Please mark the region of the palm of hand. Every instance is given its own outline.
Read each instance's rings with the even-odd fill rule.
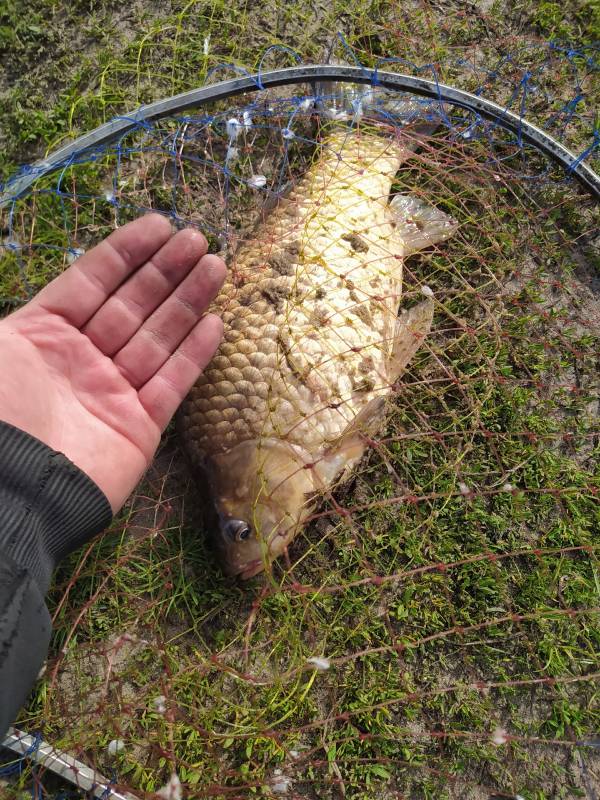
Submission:
[[[203,313],[222,282],[225,267],[219,258],[207,256],[205,238],[188,230],[173,236],[166,220],[153,214],[121,228],[54,281],[29,304],[0,322],[0,418],[30,433],[67,456],[99,485],[115,511],[121,506],[147,466],[159,442],[160,433],[218,345],[222,330],[220,319]]]
[[[154,452],[160,436],[160,429],[141,404],[138,394],[118,370],[113,361],[105,356],[78,330],[59,317],[35,313],[3,324],[2,333],[11,332],[10,338],[5,339],[0,357],[0,369],[8,379],[0,390],[0,406],[4,420],[24,429],[56,450],[66,454],[101,487],[115,509],[121,506],[130,490],[129,473],[140,475]],[[118,453],[117,457],[104,455]]]

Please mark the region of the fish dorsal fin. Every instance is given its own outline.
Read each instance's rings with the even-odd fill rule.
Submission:
[[[426,299],[408,310],[402,310],[396,322],[393,346],[388,367],[387,374],[389,383],[393,384],[399,377],[422,344],[424,339],[430,331],[433,319],[434,305],[433,296],[430,289],[425,288]]]
[[[404,245],[404,255],[407,256],[422,249],[436,244],[450,237],[458,227],[458,223],[449,215],[425,202],[414,194],[396,194],[390,202],[390,207],[396,223],[396,229]]]

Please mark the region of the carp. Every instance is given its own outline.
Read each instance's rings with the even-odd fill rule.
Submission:
[[[400,139],[356,129],[337,131],[322,140],[319,156],[272,209],[265,212],[252,235],[235,252],[225,283],[213,307],[224,320],[224,337],[220,348],[183,403],[177,422],[181,439],[194,468],[209,485],[218,523],[217,539],[226,573],[250,579],[281,554],[306,522],[320,498],[336,484],[346,479],[385,420],[386,403],[398,379],[431,328],[434,305],[432,293],[425,288],[422,302],[399,314],[404,259],[411,253],[447,238],[457,227],[453,219],[411,194],[389,194],[401,164],[412,155],[412,148]]]

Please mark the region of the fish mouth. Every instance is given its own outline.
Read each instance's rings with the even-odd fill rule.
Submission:
[[[259,573],[264,570],[264,562],[261,558],[251,561],[242,568],[238,573],[238,577],[242,580],[247,580],[255,576]]]
[[[221,556],[220,561],[223,572],[230,577],[236,577],[245,581],[264,571],[267,566],[282,553],[289,538],[289,531],[278,533],[261,547],[251,547],[252,552],[242,553],[248,560],[239,557],[234,546],[224,546],[224,538],[219,536],[218,543]],[[254,554],[256,558],[249,558]]]
[[[288,540],[287,533],[277,533],[273,539],[269,542],[268,550],[266,554],[248,562],[239,568],[236,574],[242,580],[247,580],[255,576],[264,570],[266,566],[279,556],[283,551]]]

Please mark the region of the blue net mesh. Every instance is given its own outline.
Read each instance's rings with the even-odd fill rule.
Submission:
[[[598,208],[573,175],[579,165],[598,166],[600,138],[593,101],[598,83],[597,49],[526,45],[494,61],[483,51],[425,67],[394,58],[380,58],[369,84],[314,82],[264,89],[263,77],[278,59],[300,60],[286,47],[265,52],[251,91],[149,120],[144,109],[114,119],[128,128],[101,145],[89,145],[23,168],[2,187],[0,268],[12,287],[1,300],[6,311],[16,307],[116,227],[152,209],[166,215],[176,227],[196,226],[231,266],[242,246],[260,236],[261,222],[328,148],[333,132],[396,138],[414,149],[392,186],[452,215],[459,225],[455,236],[406,260],[402,302],[412,306],[428,286],[436,301],[433,332],[397,388],[387,418],[351,476],[323,497],[302,533],[266,578],[241,587],[222,576],[205,535],[202,508],[174,434],[169,434],[149,472],[108,535],[60,567],[52,593],[55,635],[46,674],[20,723],[25,730],[41,729],[45,741],[116,780],[114,792],[154,792],[175,800],[182,788],[191,797],[557,797],[594,790],[598,772],[598,381]],[[463,89],[535,124],[575,157],[566,168],[541,152],[523,133],[442,98],[385,90],[377,79],[384,69]],[[71,796],[46,765],[32,778],[21,774],[26,758],[1,772],[52,797]],[[229,76],[227,65],[209,74],[209,85]],[[342,42],[349,62],[365,69]]]

